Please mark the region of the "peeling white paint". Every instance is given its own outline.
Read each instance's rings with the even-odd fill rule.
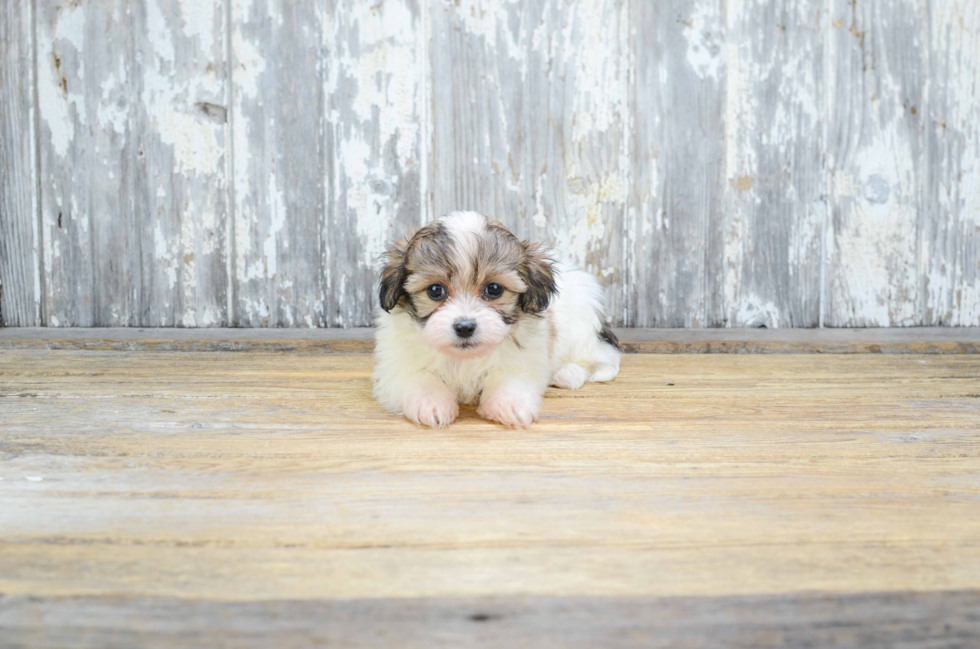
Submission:
[[[709,78],[717,79],[724,66],[724,37],[719,28],[721,15],[719,3],[702,1],[694,4],[688,18],[682,21],[684,37],[687,41],[687,62],[700,78]]]
[[[258,95],[258,80],[266,69],[266,62],[257,47],[243,37],[240,30],[236,29],[233,33],[232,37],[235,56],[234,77],[236,92],[249,99],[256,99]]]
[[[167,280],[168,287],[172,289],[176,288],[178,271],[175,251],[171,247],[171,243],[168,237],[164,234],[161,222],[158,221],[155,225],[154,230],[154,258],[157,264],[158,269],[162,271]]]
[[[904,326],[916,324],[919,320],[918,269],[914,261],[917,229],[919,185],[915,171],[916,161],[903,110],[886,111],[880,108],[866,114],[877,136],[856,149],[847,166],[848,171],[838,174],[835,185],[847,208],[840,230],[835,233],[835,256],[843,262],[836,265],[836,274],[831,283],[831,293],[845,310],[836,316],[853,324],[879,326]],[[906,97],[891,75],[883,74],[881,102],[890,102],[893,107],[902,107]],[[881,201],[883,185],[889,187],[888,200]],[[869,183],[879,188],[869,198]]]
[[[374,259],[382,253],[393,223],[394,194],[398,186],[384,164],[384,151],[393,142],[397,168],[405,172],[419,168],[418,144],[421,133],[417,108],[420,103],[420,66],[416,60],[418,49],[416,44],[417,22],[404,2],[381,3],[359,2],[351,5],[331,21],[332,42],[340,47],[329,61],[325,91],[328,96],[353,92],[352,101],[346,105],[354,114],[331,117],[348,125],[355,119],[358,127],[337,129],[337,150],[341,164],[337,165],[335,184],[346,200],[346,209],[353,212],[366,259]],[[382,150],[374,148],[374,142],[379,142]]]
[[[150,117],[153,129],[163,143],[173,147],[177,173],[209,175],[219,168],[224,151],[220,139],[223,127],[207,118],[197,106],[200,96],[210,94],[211,80],[195,75],[175,75],[176,54],[173,43],[175,39],[187,36],[170,28],[158,4],[161,0],[149,0],[146,4],[148,16],[147,20],[151,59],[143,71],[142,99],[145,111]],[[194,21],[193,35],[199,38],[201,32],[214,33],[216,21],[221,21],[220,12],[213,6],[210,11],[196,10],[188,17]]]
[[[264,278],[275,278],[278,272],[278,254],[279,236],[285,226],[287,218],[287,210],[282,190],[278,186],[275,174],[270,174],[268,178],[268,184],[269,212],[270,224],[263,243],[263,252],[265,265],[264,272]]]
[[[178,4],[181,17],[181,30],[186,37],[197,39],[197,50],[204,53],[210,53],[213,49],[215,44],[214,33],[215,35],[214,23],[217,14],[217,20],[221,20],[221,12],[223,8],[221,3],[210,3],[197,0],[179,0]]]
[[[573,5],[565,22],[562,38],[563,49],[551,55],[574,72],[574,86],[571,135],[574,143],[582,143],[597,138],[612,127],[621,128],[626,115],[625,105],[627,100],[622,83],[627,73],[620,57],[609,55],[623,47],[619,22],[611,18],[616,15],[614,4],[599,2],[587,2]],[[588,43],[588,47],[580,47],[584,43]]]
[[[587,183],[578,177],[569,178],[569,185],[573,192],[568,197],[570,205],[570,213],[576,215],[568,234],[557,233],[558,248],[571,258],[575,263],[584,269],[595,272],[599,271],[590,261],[591,253],[601,249],[607,233],[607,217],[604,210],[609,207],[620,209],[625,205],[626,191],[622,176],[618,173],[607,174],[600,182]]]
[[[785,255],[791,282],[812,271],[831,205],[838,229],[826,235],[828,324],[980,324],[980,135],[979,10],[963,0],[876,7],[795,3],[776,13],[761,0],[691,1],[657,34],[667,51],[645,60],[642,92],[628,80],[639,64],[629,42],[650,43],[630,19],[637,3],[476,2],[417,4],[399,0],[323,4],[293,30],[283,4],[231,0],[231,25],[225,26],[225,7],[186,0],[147,0],[144,21],[130,20],[132,7],[116,8],[112,20],[146,30],[133,36],[137,58],[88,41],[101,14],[86,3],[61,3],[38,23],[38,123],[46,160],[63,159],[66,169],[96,168],[111,187],[129,181],[116,147],[131,147],[134,127],[143,125],[151,187],[138,190],[150,203],[145,245],[169,307],[181,300],[183,311],[153,320],[202,327],[221,322],[223,311],[207,302],[213,255],[227,255],[241,311],[268,324],[354,323],[372,299],[364,274],[390,238],[406,226],[403,209],[414,200],[407,180],[422,176],[420,220],[448,199],[483,202],[538,238],[548,237],[591,271],[613,283],[655,272],[692,276],[685,289],[705,295],[671,295],[667,281],[638,300],[685,302],[694,323],[706,313],[705,294],[723,293],[721,312],[733,323],[778,326],[794,318],[791,300],[768,295],[759,265]],[[72,263],[89,264],[88,238],[99,232],[107,207],[127,209],[130,196],[95,202],[46,168],[42,184],[60,187],[45,196],[43,272]],[[705,193],[724,195],[724,211],[709,203],[682,210],[685,217],[707,213],[702,224],[668,217],[691,193],[662,185],[665,164],[682,149],[725,168],[705,181]],[[294,37],[319,61],[310,102],[293,112],[271,108],[297,84],[276,58],[290,47]],[[325,242],[311,259],[297,259],[294,223],[305,208],[301,192],[309,192]],[[722,104],[724,120],[675,113],[678,75],[702,81],[685,86],[711,109]],[[455,70],[472,72],[472,83],[451,87],[455,77],[433,77],[432,43],[454,43]],[[287,159],[295,153],[322,167],[323,185],[295,188]],[[796,165],[803,137],[824,133],[826,157],[811,169]],[[704,276],[707,240],[720,234],[723,258],[719,276]],[[296,148],[295,125],[317,110],[317,138]],[[778,251],[757,240],[767,218],[786,230]],[[640,178],[630,155],[649,150],[651,172]],[[909,56],[881,34],[908,33]],[[778,22],[760,45],[758,15]],[[71,236],[57,228],[55,207],[71,217]],[[104,312],[125,321],[126,305],[110,303]],[[222,205],[226,182],[234,182],[235,205]],[[216,117],[224,107],[235,117],[234,128]],[[607,251],[621,242],[628,251],[620,261]],[[908,103],[922,93],[917,118],[910,117]],[[810,187],[826,188],[827,204],[816,200]],[[653,112],[630,101],[666,102]],[[447,106],[472,115],[457,124]],[[234,231],[234,241],[213,234],[226,227]],[[718,162],[704,151],[719,141]],[[229,208],[236,214],[230,227],[221,221]],[[229,64],[233,88],[222,85]],[[445,133],[472,128],[463,139]],[[661,267],[648,269],[655,250]],[[74,316],[51,315],[51,325]],[[851,32],[850,10],[859,14]],[[454,104],[438,101],[448,91]]]
[[[753,294],[747,294],[741,301],[734,326],[741,327],[757,327],[778,328],[781,320],[780,310],[776,304],[771,301],[760,298]]]
[[[39,114],[48,128],[51,144],[56,154],[62,158],[66,155],[75,135],[74,124],[76,119],[85,123],[85,105],[84,96],[72,91],[84,80],[84,64],[81,57],[85,43],[86,15],[83,6],[69,5],[58,13],[53,33],[47,28],[40,28],[38,36],[38,92]],[[78,67],[71,70],[67,69],[70,54]]]
[[[131,127],[128,122],[130,113],[128,102],[124,98],[127,91],[125,77],[118,81],[115,75],[110,75],[101,83],[102,99],[97,108],[97,113],[100,125],[103,130],[112,132],[121,136],[126,136]],[[117,98],[118,94],[123,96]]]

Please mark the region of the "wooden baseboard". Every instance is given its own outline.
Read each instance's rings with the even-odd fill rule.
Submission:
[[[489,649],[563,647],[582,649],[595,647],[708,649],[719,647],[785,648],[820,647],[825,649],[915,647],[970,647],[980,642],[980,594],[976,592],[820,593],[793,595],[701,598],[689,597],[512,597],[213,602],[162,598],[0,596],[0,623],[11,646],[44,648],[83,647],[232,647],[245,649],[278,646],[333,646],[350,648],[463,646]]]
[[[980,354],[980,327],[952,328],[922,328],[831,329],[616,329],[625,352],[632,353],[817,353],[840,354],[866,353],[923,354]],[[0,328],[0,349],[74,349],[114,351],[248,351],[344,353],[369,353],[373,347],[373,331],[369,328],[343,329],[229,329],[131,328]]]

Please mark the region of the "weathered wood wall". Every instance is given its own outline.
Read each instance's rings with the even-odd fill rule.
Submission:
[[[611,320],[627,326],[887,326],[980,324],[980,4],[971,0],[663,0],[527,0],[224,0],[221,4],[178,0],[0,0],[0,324],[64,326],[356,326],[371,322],[374,265],[387,240],[452,209],[475,209],[499,217],[522,236],[550,242],[593,272],[608,286]]]

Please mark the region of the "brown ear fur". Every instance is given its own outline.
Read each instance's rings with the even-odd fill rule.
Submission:
[[[558,293],[554,275],[553,262],[539,245],[528,242],[521,242],[524,249],[524,257],[518,269],[518,273],[527,285],[527,290],[519,297],[519,303],[522,310],[530,314],[539,313],[547,308],[552,297]]]
[[[392,244],[383,255],[384,262],[379,281],[379,300],[381,308],[388,313],[396,307],[405,293],[403,286],[407,273],[405,266],[408,246],[412,236],[409,236]]]

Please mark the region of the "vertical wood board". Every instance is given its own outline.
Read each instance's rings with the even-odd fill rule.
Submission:
[[[378,263],[387,243],[397,239],[423,224],[421,174],[423,166],[425,51],[421,8],[415,0],[360,0],[353,2],[338,0],[328,5],[328,21],[323,31],[325,119],[325,152],[326,182],[324,226],[320,243],[323,251],[325,306],[324,318],[326,326],[362,326],[371,324],[377,300],[376,282]]]
[[[624,322],[626,281],[625,223],[627,187],[629,183],[628,128],[628,83],[629,65],[627,4],[620,1],[569,4],[548,0],[532,2],[432,2],[431,79],[433,144],[430,165],[436,216],[460,209],[478,210],[502,221],[520,237],[546,243],[575,264],[597,275],[607,287],[607,311],[615,323]]]
[[[140,324],[140,227],[135,198],[140,149],[137,121],[139,89],[135,53],[137,33],[132,4],[119,0],[96,3],[64,3],[53,0],[37,0],[37,71],[40,150],[41,224],[46,295],[43,321],[50,326],[134,326]]]
[[[227,274],[228,191],[226,174],[228,126],[226,40],[226,16],[223,4],[149,0],[136,6],[136,74],[140,100],[136,107],[137,161],[135,207],[140,226],[140,323],[144,326],[226,327],[230,323],[227,311],[229,284]]]
[[[724,7],[721,0],[650,2],[634,0],[631,9],[635,78],[632,94],[633,145],[630,208],[631,269],[630,326],[687,327],[723,326],[726,322],[723,288],[723,217],[726,197],[725,80],[726,76]]]
[[[797,0],[782,2],[729,0],[727,7],[725,132],[726,136],[726,192],[730,198],[724,211],[724,288],[726,325],[736,327],[813,327],[819,324],[823,232],[826,214],[824,168],[824,38],[828,27],[824,0]]]
[[[926,134],[928,155],[925,171],[926,177],[921,218],[922,272],[920,278],[920,296],[923,325],[972,326],[980,325],[980,4],[966,0],[935,0],[930,3]]]
[[[824,321],[827,326],[910,326],[922,323],[919,294],[922,248],[919,242],[926,160],[924,124],[924,69],[928,20],[923,3],[910,0],[882,3],[833,0],[831,7],[830,64],[827,100],[830,108],[827,150],[830,185],[831,216],[827,238],[826,314]]]
[[[32,13],[29,5],[18,0],[0,0],[0,326],[40,326],[40,284],[37,237],[37,204],[35,155],[33,38]]]
[[[233,319],[235,326],[315,326],[324,324],[321,241],[323,229],[325,167],[323,152],[324,141],[321,36],[326,14],[323,2],[293,2],[289,0],[231,0],[234,168],[234,250],[235,313]]]

